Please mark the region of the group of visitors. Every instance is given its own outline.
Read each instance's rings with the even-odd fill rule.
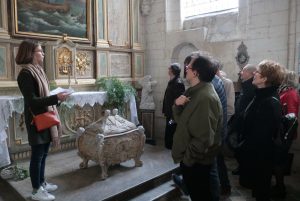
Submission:
[[[219,61],[195,52],[185,58],[185,77],[190,86],[184,91],[183,82],[180,78],[180,69],[178,64],[172,64],[169,68],[170,81],[166,90],[163,103],[163,112],[166,117],[165,147],[172,150],[172,156],[175,163],[179,163],[182,176],[174,174],[172,177],[176,185],[193,200],[220,200],[220,195],[229,196],[231,192],[230,181],[228,177],[226,164],[224,158],[223,147],[228,143],[228,134],[235,135],[236,143],[234,150],[239,166],[232,172],[239,176],[240,185],[252,190],[252,195],[258,201],[267,201],[274,197],[284,198],[286,194],[284,182],[284,168],[292,141],[291,139],[283,148],[275,143],[275,139],[280,139],[282,128],[282,117],[287,114],[292,114],[297,117],[299,105],[299,96],[296,88],[297,84],[296,74],[286,69],[277,62],[270,60],[263,60],[257,65],[248,64],[240,71],[241,87],[241,92],[236,100],[233,82],[227,78]],[[276,185],[271,187],[272,174],[275,174]],[[292,139],[296,139],[296,130],[292,135]],[[176,74],[173,69],[176,65]]]

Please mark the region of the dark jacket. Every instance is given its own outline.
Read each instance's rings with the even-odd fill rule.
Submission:
[[[182,80],[178,77],[176,77],[169,81],[166,89],[163,101],[163,104],[162,113],[164,113],[165,117],[169,119],[173,119],[173,115],[172,108],[173,105],[175,100],[181,95],[184,93],[185,89],[185,87]]]
[[[205,165],[212,164],[221,144],[221,134],[223,113],[221,103],[219,98],[211,83],[200,82],[200,83],[186,90],[184,96],[190,97],[190,101],[183,106],[173,106],[174,117],[176,122],[178,123],[173,139],[172,156],[175,163],[182,162],[186,165],[190,166],[196,163],[204,164]]]
[[[247,106],[253,98],[255,95],[255,91],[256,87],[252,84],[253,78],[251,78],[241,83],[242,91],[238,98],[237,105],[235,109],[237,111],[235,112],[238,116],[239,115],[245,110]]]
[[[243,127],[242,131],[244,140],[242,146],[242,152],[245,153],[250,163],[251,161],[264,162],[271,161],[273,153],[273,138],[277,135],[279,128],[281,117],[281,106],[279,101],[271,97],[279,98],[277,91],[277,87],[267,87],[267,88],[256,89],[256,96],[245,111],[244,118],[242,123]]]
[[[30,108],[33,114],[39,114],[47,112],[47,106],[56,105],[58,101],[57,95],[54,95],[46,97],[40,97],[38,88],[38,84],[32,75],[28,70],[22,69],[19,74],[17,79],[19,88],[24,98],[24,110],[25,122],[27,130],[28,136],[28,140],[30,145],[35,145],[49,143],[51,140],[51,135],[49,129],[37,133],[36,127],[31,124],[32,120],[32,115],[30,111]]]

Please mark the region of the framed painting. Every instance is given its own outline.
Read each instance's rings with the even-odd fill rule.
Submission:
[[[50,38],[56,39],[62,37],[64,33],[73,40],[86,41],[91,41],[91,4],[90,0],[38,0],[13,0],[13,14],[14,18],[13,23],[13,34],[16,36],[23,36],[39,38],[52,39]]]

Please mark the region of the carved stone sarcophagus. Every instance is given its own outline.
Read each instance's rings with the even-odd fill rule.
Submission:
[[[109,110],[106,110],[103,117],[85,128],[80,127],[77,132],[77,146],[79,155],[83,160],[80,164],[80,168],[87,168],[89,160],[95,161],[100,165],[101,169],[101,179],[106,179],[108,175],[107,173],[109,166],[121,163],[134,158],[135,166],[142,166],[142,162],[140,158],[143,152],[145,142],[145,138],[144,129],[142,126],[136,127],[136,125],[128,121],[117,114],[118,110],[114,109],[111,115]]]

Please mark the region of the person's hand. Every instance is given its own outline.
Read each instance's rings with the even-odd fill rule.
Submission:
[[[180,106],[184,105],[188,102],[190,101],[190,97],[187,97],[183,95],[179,96],[175,101],[175,105]]]
[[[58,148],[60,144],[60,138],[58,137],[54,137],[52,140],[52,144],[54,148]]]
[[[66,100],[70,95],[71,94],[66,92],[62,92],[57,94],[58,100],[62,102]]]

